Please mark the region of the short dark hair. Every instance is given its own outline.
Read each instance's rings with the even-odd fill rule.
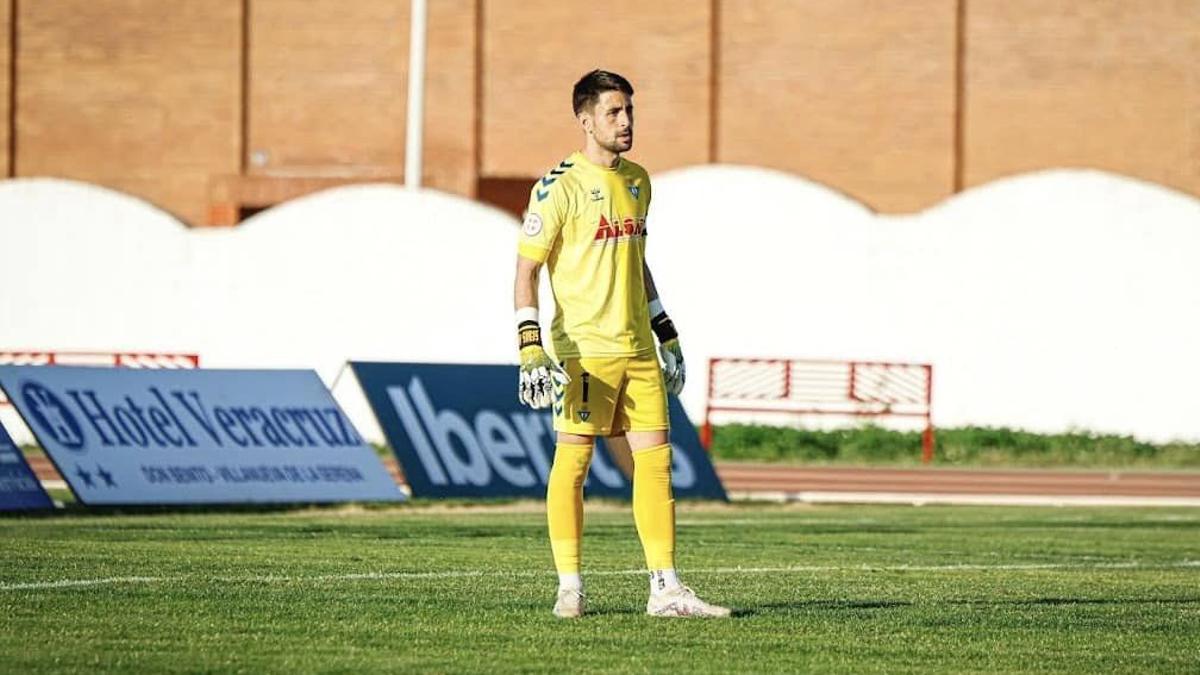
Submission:
[[[582,111],[595,105],[601,94],[607,91],[620,91],[631,97],[634,93],[633,87],[627,79],[616,73],[597,69],[586,74],[574,85],[572,99],[574,113],[578,115]]]

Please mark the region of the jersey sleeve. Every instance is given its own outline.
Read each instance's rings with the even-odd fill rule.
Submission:
[[[645,178],[644,182],[646,194],[646,211],[645,218],[648,223],[649,220],[649,214],[652,197],[652,191],[651,182],[648,174],[644,174]],[[643,238],[648,234],[648,228],[643,224]]]
[[[521,256],[540,262],[546,262],[567,220],[569,212],[568,196],[562,185],[543,185],[544,179],[534,185],[530,195],[529,204],[525,214],[519,239],[518,251]]]

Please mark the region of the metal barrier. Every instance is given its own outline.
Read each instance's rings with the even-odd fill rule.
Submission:
[[[922,437],[923,461],[928,462],[933,458],[934,428],[932,422],[932,364],[797,359],[713,358],[709,360],[709,381],[702,440],[706,447],[712,447],[712,413],[729,413],[797,415],[832,415],[854,417],[903,417],[923,419],[925,424]]]

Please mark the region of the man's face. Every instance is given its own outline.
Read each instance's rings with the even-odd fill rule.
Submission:
[[[580,114],[580,120],[584,127],[601,147],[613,153],[624,153],[631,149],[633,141],[633,106],[631,97],[620,91],[612,90],[604,92],[600,95],[596,104],[590,111],[585,111]]]

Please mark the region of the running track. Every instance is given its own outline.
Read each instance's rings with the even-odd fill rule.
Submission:
[[[1200,506],[1200,472],[951,469],[941,468],[896,469],[807,467],[723,462],[717,464],[718,473],[731,497],[821,502],[1028,504],[1131,505],[1177,505]]]

